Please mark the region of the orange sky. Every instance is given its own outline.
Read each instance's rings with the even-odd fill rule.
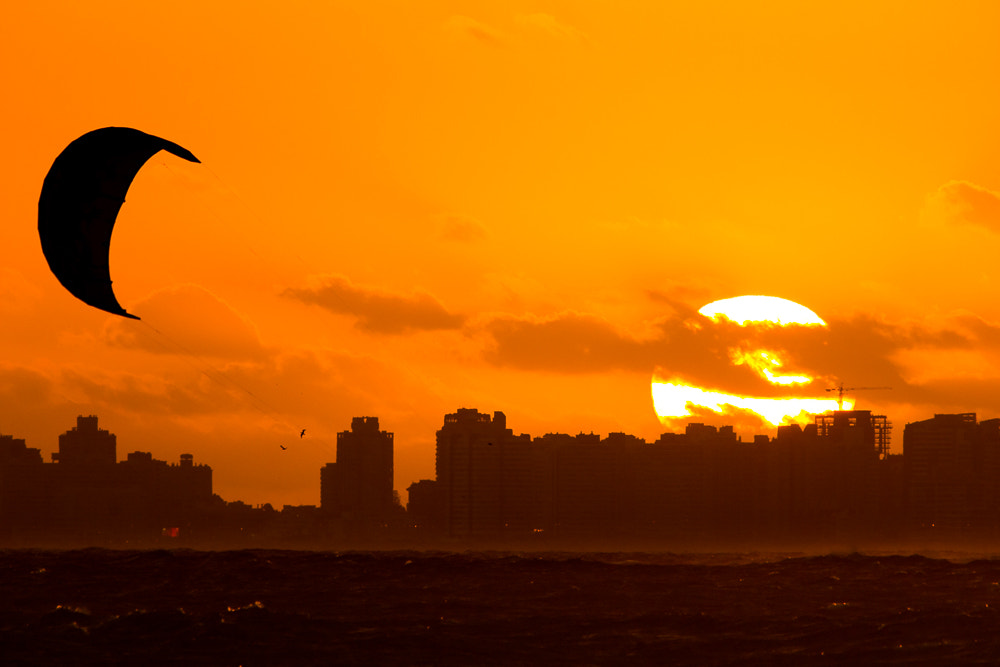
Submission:
[[[654,440],[663,429],[653,410],[649,382],[657,369],[714,390],[762,396],[774,394],[747,366],[733,366],[726,347],[748,335],[726,324],[699,327],[698,307],[741,294],[769,294],[804,304],[829,323],[826,330],[757,332],[783,354],[784,370],[821,377],[804,394],[823,398],[826,386],[893,386],[891,391],[857,393],[858,407],[886,414],[897,425],[893,450],[900,451],[903,424],[941,412],[977,411],[983,419],[1000,415],[1000,96],[999,6],[992,2],[774,3],[428,2],[135,3],[18,3],[5,8],[0,34],[3,90],[0,178],[0,433],[21,437],[48,456],[78,414],[95,414],[119,439],[119,457],[137,449],[174,462],[183,451],[214,467],[216,492],[228,500],[298,504],[319,500],[319,467],[335,458],[335,436],[354,416],[374,415],[395,435],[397,489],[433,475],[434,434],[445,413],[463,407],[505,411],[516,433],[624,431]],[[49,272],[37,237],[37,201],[43,178],[58,152],[82,133],[112,124],[134,127],[190,148],[202,165],[160,153],[139,173],[116,225],[111,267],[119,302],[143,322],[106,315],[70,297]],[[774,430],[741,422],[744,434]]]

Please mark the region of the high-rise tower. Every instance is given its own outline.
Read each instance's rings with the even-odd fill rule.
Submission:
[[[443,427],[437,432],[436,461],[436,475],[444,503],[446,531],[449,535],[459,537],[491,535],[507,529],[530,527],[530,518],[524,515],[531,508],[522,506],[531,500],[530,489],[523,485],[530,483],[531,445],[529,436],[515,438],[507,427],[504,413],[497,411],[492,417],[475,409],[463,408],[452,414],[446,414]]]
[[[387,522],[394,507],[393,480],[393,433],[379,430],[378,417],[354,417],[352,421],[351,430],[337,433],[337,463],[328,463],[321,471],[321,508],[349,521],[367,524]]]
[[[98,428],[98,416],[77,416],[77,426],[59,436],[59,452],[53,455],[53,459],[66,466],[114,466],[117,460],[116,449],[116,436],[108,431]]]

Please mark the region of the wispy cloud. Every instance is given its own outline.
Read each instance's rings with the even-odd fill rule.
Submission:
[[[308,304],[316,305],[332,313],[352,316],[356,319],[358,327],[364,330],[385,334],[400,334],[414,330],[423,331],[461,328],[465,317],[447,311],[441,303],[427,293],[399,294],[373,288],[356,285],[343,276],[328,276],[319,280],[318,284],[304,288],[290,288],[282,292],[283,296]]]
[[[523,46],[531,41],[538,43],[538,39],[551,44],[560,43],[567,45],[589,45],[590,39],[586,33],[550,14],[539,12],[514,16],[505,23],[507,29],[503,30],[480,20],[463,15],[453,15],[445,22],[445,28],[448,33],[461,36],[491,47]]]
[[[104,339],[112,346],[137,349],[158,354],[191,355],[231,359],[259,359],[264,355],[264,350],[253,324],[227,304],[204,288],[191,284],[172,287],[158,292],[135,305],[134,311],[140,313],[143,319],[139,322],[117,318],[109,320],[103,331]]]
[[[474,220],[465,217],[453,215],[441,216],[439,223],[441,227],[440,236],[446,240],[464,243],[470,243],[487,238],[487,234],[483,226]]]
[[[495,365],[563,373],[587,373],[621,369],[636,370],[648,367],[649,343],[634,339],[619,331],[604,319],[591,315],[568,312],[553,317],[543,318],[501,316],[485,322],[485,329],[496,344],[486,352],[486,359]]]
[[[586,33],[564,22],[549,14],[543,13],[534,13],[530,14],[520,15],[516,18],[518,24],[528,29],[541,32],[554,38],[582,43],[589,43],[589,38]]]
[[[996,232],[1000,232],[1000,193],[966,181],[951,181],[943,185],[928,198],[925,214],[941,222],[954,224],[962,223],[981,226]]]
[[[449,33],[470,38],[482,44],[494,47],[503,47],[506,41],[502,33],[498,30],[487,24],[467,16],[459,15],[453,15],[446,21],[445,28]]]
[[[41,290],[35,285],[27,280],[23,274],[11,267],[0,267],[0,304],[6,309],[14,309],[23,310],[27,308],[29,304],[38,300],[41,295]]]

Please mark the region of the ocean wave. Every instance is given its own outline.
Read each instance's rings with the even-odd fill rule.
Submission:
[[[1000,560],[969,554],[644,553],[640,552],[308,552],[275,550],[207,551],[184,550],[122,551],[90,549],[71,551],[9,550],[0,554],[0,652],[6,664],[528,664],[807,664],[817,661],[912,664],[989,662],[1000,653]]]

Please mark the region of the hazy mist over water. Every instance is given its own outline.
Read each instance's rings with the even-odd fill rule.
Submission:
[[[542,664],[800,665],[805,664],[993,664],[1000,653],[1000,560],[958,554],[918,555],[818,555],[758,553],[682,554],[663,553],[345,552],[254,550],[216,552],[185,550],[127,551],[90,549],[70,551],[10,550],[0,552],[0,648],[3,664],[210,664],[214,665],[345,664],[471,665]]]

